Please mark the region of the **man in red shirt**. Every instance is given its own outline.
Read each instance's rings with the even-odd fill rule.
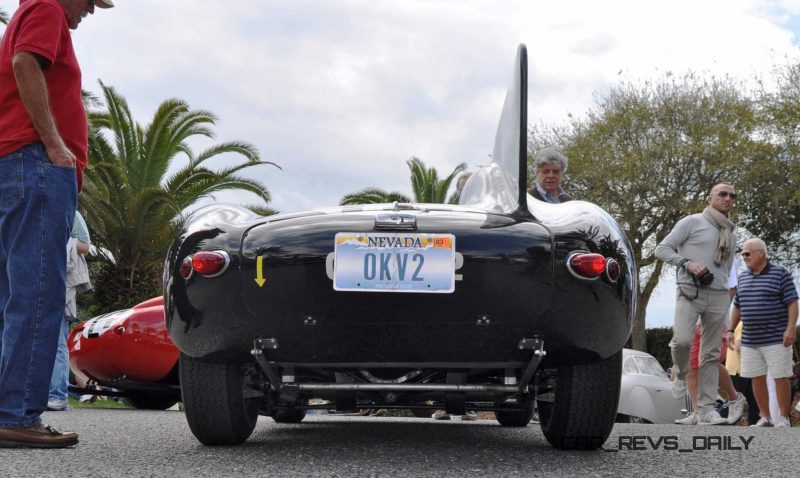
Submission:
[[[62,432],[43,423],[40,416],[46,408],[49,386],[65,304],[66,246],[71,228],[88,151],[88,125],[81,94],[81,72],[73,49],[70,29],[75,30],[86,15],[94,13],[94,8],[113,8],[112,0],[23,0],[5,30],[0,49],[0,447],[28,447],[59,448],[78,444],[78,435],[72,432]]]

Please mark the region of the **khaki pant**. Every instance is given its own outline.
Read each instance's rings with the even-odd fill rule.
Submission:
[[[690,300],[678,291],[672,341],[670,343],[674,367],[676,367],[678,379],[685,380],[689,369],[690,350],[695,327],[699,319],[702,327],[698,381],[698,413],[706,413],[714,410],[719,381],[717,365],[720,354],[720,347],[730,303],[728,291],[710,291],[701,289],[696,299]]]

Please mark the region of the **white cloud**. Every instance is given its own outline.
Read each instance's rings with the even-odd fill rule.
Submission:
[[[745,77],[764,72],[787,56],[796,57],[793,29],[800,6],[798,1],[725,0],[648,2],[622,0],[541,2],[491,1],[304,1],[220,2],[209,0],[136,0],[86,18],[74,37],[87,88],[97,91],[95,80],[100,78],[126,96],[136,117],[145,123],[161,101],[171,96],[186,99],[192,107],[208,109],[219,115],[218,140],[242,139],[254,143],[266,158],[283,165],[283,173],[266,168],[257,173],[274,194],[273,206],[285,212],[334,204],[345,194],[369,186],[410,191],[405,160],[414,155],[447,173],[462,160],[474,165],[485,161],[492,147],[495,125],[510,76],[516,45],[523,41],[529,46],[530,122],[561,122],[568,113],[582,115],[593,103],[593,96],[624,79],[646,78],[689,69]],[[6,10],[13,10],[17,1],[0,1]]]
[[[517,43],[526,42],[529,54],[529,121],[562,122],[569,113],[580,115],[593,105],[593,96],[624,79],[632,80],[691,70],[747,78],[767,72],[774,63],[797,57],[800,0],[676,0],[661,2],[625,0],[536,2],[532,1],[366,0],[271,0],[258,2],[197,0],[121,0],[113,10],[100,10],[85,20],[73,37],[87,88],[96,91],[98,77],[126,97],[135,116],[146,123],[160,102],[173,96],[187,100],[192,107],[211,110],[219,116],[218,140],[244,139],[256,145],[266,159],[282,164],[283,172],[264,167],[253,174],[267,184],[273,196],[272,206],[284,212],[334,205],[345,194],[370,186],[411,192],[405,161],[413,155],[447,173],[462,160],[474,165],[485,162],[492,147],[495,126],[510,77]],[[13,12],[18,0],[0,0],[0,7]]]

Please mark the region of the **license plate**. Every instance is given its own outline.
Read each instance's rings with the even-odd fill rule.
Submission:
[[[451,234],[368,233],[337,233],[335,239],[334,272],[334,289],[338,291],[438,293],[452,293],[454,289],[454,269],[455,237]]]

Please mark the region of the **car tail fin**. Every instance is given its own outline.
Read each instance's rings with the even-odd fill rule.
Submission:
[[[515,214],[530,215],[527,208],[526,190],[527,184],[527,50],[525,44],[520,44],[516,55],[514,74],[512,83],[507,92],[496,135],[492,158],[494,162],[498,163],[507,176],[507,181],[511,196],[514,198],[514,208],[511,212]]]
[[[476,206],[490,211],[518,216],[531,216],[527,204],[527,52],[525,44],[520,44],[516,56],[513,80],[507,92],[496,134],[491,164],[476,171],[468,180],[461,195],[460,203]]]

